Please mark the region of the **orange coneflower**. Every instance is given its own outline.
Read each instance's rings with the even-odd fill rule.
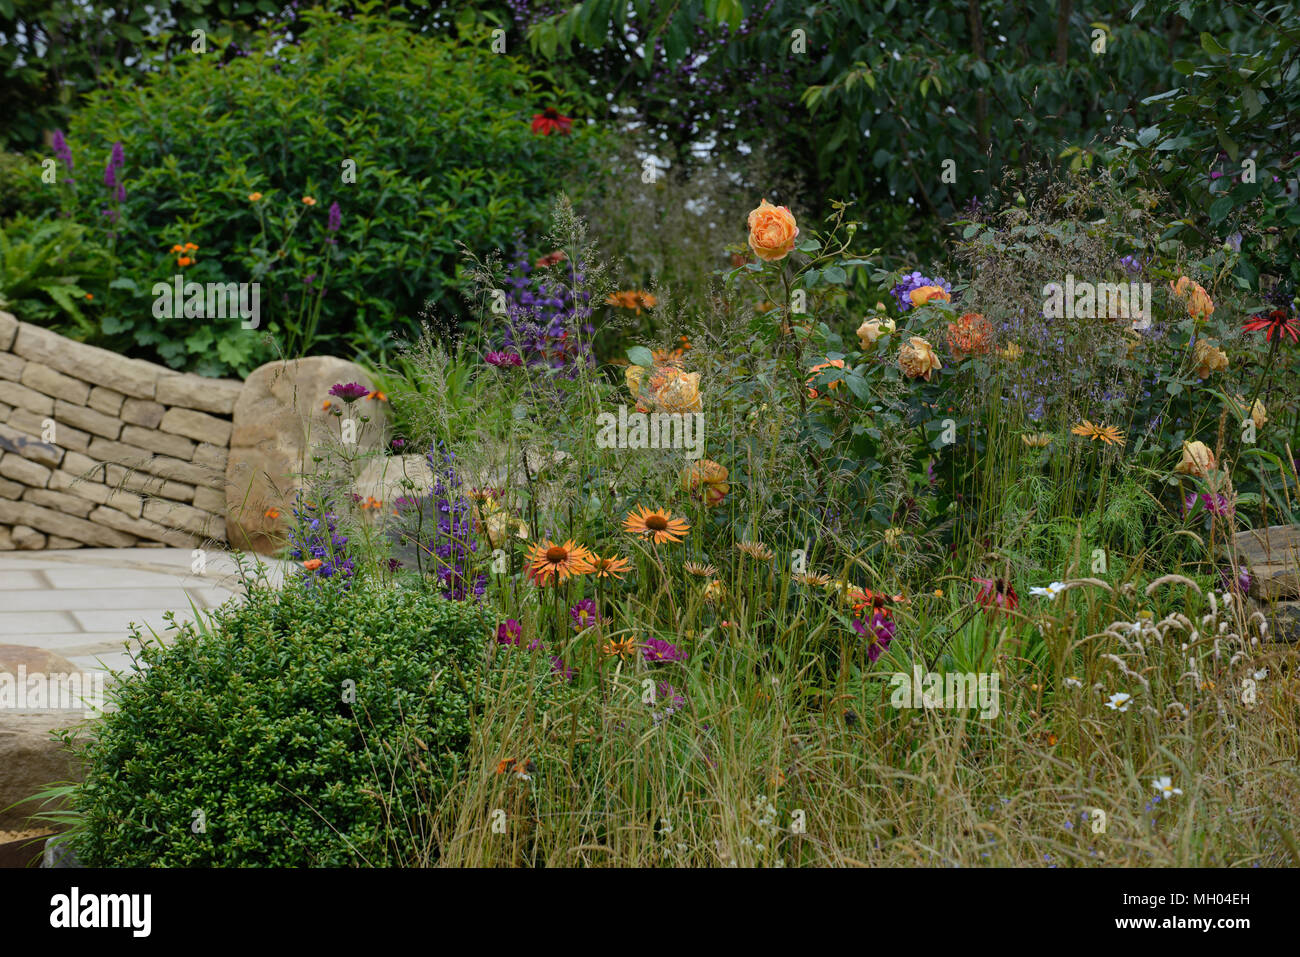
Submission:
[[[795,583],[812,587],[824,587],[830,584],[832,579],[829,575],[817,572],[807,571],[792,574],[792,579]]]
[[[1053,436],[1049,433],[1027,433],[1020,435],[1024,444],[1032,448],[1045,448],[1052,440]]]
[[[610,639],[602,648],[602,653],[608,657],[617,656],[625,660],[634,654],[636,649],[636,641],[632,635],[626,638],[618,640]]]
[[[757,541],[743,540],[734,544],[736,548],[748,557],[757,561],[762,561],[769,562],[774,558],[774,554],[770,548],[763,543]]]
[[[1118,427],[1101,424],[1095,424],[1085,418],[1080,423],[1072,428],[1072,433],[1086,438],[1093,441],[1100,441],[1106,444],[1114,444],[1122,447],[1126,441]]]
[[[576,576],[593,571],[590,551],[570,540],[560,545],[547,540],[532,546],[526,558],[527,574],[538,586],[544,586],[553,575],[558,583],[562,582],[571,575]]]
[[[599,557],[593,553],[590,558],[590,562],[594,576],[598,578],[610,577],[621,580],[631,564],[628,559],[620,557]]]
[[[634,510],[628,514],[624,522],[624,527],[627,532],[634,534],[640,534],[650,538],[656,544],[681,541],[680,537],[688,532],[690,527],[683,519],[672,519],[670,510],[649,510],[638,504]]]

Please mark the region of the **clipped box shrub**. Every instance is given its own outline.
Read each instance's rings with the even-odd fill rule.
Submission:
[[[352,866],[420,862],[430,850],[427,822],[431,809],[458,775],[469,740],[469,715],[487,628],[480,607],[395,585],[380,589],[355,581],[345,588],[331,582],[287,585],[283,591],[254,588],[245,604],[224,606],[203,626],[185,624],[171,646],[150,643],[142,653],[147,670],[116,688],[117,709],[102,716],[97,735],[83,746],[87,777],[72,801],[81,819],[70,842],[88,866]]]
[[[288,42],[279,34],[261,34],[252,52],[228,58],[219,50],[180,56],[146,79],[124,75],[89,97],[67,130],[76,183],[44,187],[47,194],[108,237],[118,258],[116,277],[102,301],[102,345],[210,375],[244,374],[272,356],[264,334],[270,329],[288,353],[381,350],[392,331],[415,334],[425,305],[451,323],[470,318],[459,273],[460,242],[480,255],[509,246],[516,231],[541,228],[555,192],[584,193],[610,134],[576,121],[567,135],[533,133],[532,117],[558,101],[546,78],[512,56],[492,53],[489,33],[478,43],[417,34],[408,27],[358,13],[349,17],[308,9]],[[179,274],[198,283],[260,283],[260,327],[244,330],[238,320],[154,315],[152,287]],[[103,175],[118,142],[124,161],[108,187]]]

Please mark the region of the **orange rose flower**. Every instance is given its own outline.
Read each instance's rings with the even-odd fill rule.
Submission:
[[[789,254],[799,233],[795,218],[788,208],[783,206],[776,207],[763,198],[759,207],[750,212],[747,220],[749,229],[748,244],[759,259],[769,262],[779,261]]]
[[[816,378],[818,373],[825,369],[832,368],[843,369],[845,364],[843,359],[837,359],[815,365],[809,370],[810,374],[807,381],[810,383]],[[809,398],[817,398],[819,394],[816,389],[810,386],[808,390]],[[829,385],[831,389],[837,388],[840,380],[836,379],[830,381]]]
[[[923,305],[931,301],[939,301],[946,302],[951,301],[951,295],[940,286],[930,285],[919,287],[911,291],[909,295],[910,302],[914,307]]]

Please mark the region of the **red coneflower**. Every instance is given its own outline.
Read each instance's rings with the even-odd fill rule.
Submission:
[[[976,602],[986,608],[998,607],[1013,611],[1018,605],[1019,599],[1011,583],[1003,578],[989,579],[973,577],[972,581],[980,584],[981,588],[976,597]]]
[[[542,113],[534,115],[531,126],[532,132],[538,135],[550,135],[553,131],[563,135],[571,133],[572,119],[562,115],[555,108],[546,108]]]
[[[1300,343],[1300,324],[1295,317],[1289,314],[1283,309],[1272,310],[1267,316],[1256,315],[1251,317],[1242,327],[1245,332],[1266,331],[1266,341],[1272,342],[1276,338],[1280,340],[1283,336],[1288,336],[1295,342]]]

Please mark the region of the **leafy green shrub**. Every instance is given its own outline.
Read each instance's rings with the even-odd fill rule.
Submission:
[[[41,198],[42,180],[42,169],[40,163],[30,157],[20,153],[0,152],[0,222],[5,222],[16,216],[24,215],[31,216],[36,214],[47,205]]]
[[[87,228],[70,220],[32,221],[20,216],[0,226],[0,306],[16,314],[25,321],[50,324],[58,320],[68,320],[83,334],[95,332],[95,326],[83,311],[92,296],[84,286],[99,288],[107,274],[108,254],[96,241]]]
[[[459,296],[458,243],[483,252],[507,246],[513,233],[544,222],[549,196],[566,183],[583,182],[602,134],[576,122],[570,135],[536,135],[529,122],[550,100],[539,92],[545,78],[483,44],[458,44],[372,18],[309,11],[300,43],[277,47],[263,34],[257,49],[223,64],[217,56],[184,57],[133,87],[124,78],[93,95],[73,120],[68,136],[77,169],[76,219],[113,234],[120,267],[103,312],[104,345],[209,374],[244,372],[269,357],[263,337],[268,330],[303,353],[322,343],[337,353],[343,340],[359,351],[381,350],[391,331],[414,332],[421,305],[462,319],[467,313]],[[260,282],[261,328],[241,330],[239,322],[154,317],[151,289],[178,273],[195,282]],[[124,152],[122,217],[99,177],[115,142]],[[188,242],[198,247],[184,264],[169,249]]]
[[[96,866],[333,866],[408,861],[428,847],[421,821],[458,772],[468,742],[474,666],[487,630],[478,608],[401,587],[374,589],[355,581],[347,589],[319,582],[311,586],[292,585],[279,592],[254,587],[245,605],[223,607],[207,626],[184,625],[170,647],[151,642],[142,653],[149,670],[117,687],[117,710],[105,715],[97,738],[86,746],[87,774],[73,804],[83,817],[73,841],[83,863]]]

